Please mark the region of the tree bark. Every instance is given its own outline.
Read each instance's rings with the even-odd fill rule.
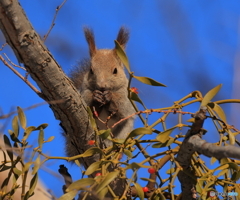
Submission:
[[[7,42],[13,50],[19,62],[24,64],[25,68],[32,78],[37,84],[41,91],[38,95],[48,102],[53,102],[57,100],[61,100],[61,103],[50,103],[50,106],[56,118],[61,121],[61,125],[66,134],[66,143],[73,146],[70,148],[75,148],[75,152],[71,152],[67,149],[69,155],[82,153],[89,148],[88,142],[93,136],[93,131],[91,126],[89,123],[89,119],[85,103],[83,102],[79,93],[75,88],[69,78],[64,73],[59,65],[48,50],[39,35],[35,31],[26,16],[22,8],[17,0],[0,0],[0,27],[5,37]],[[91,157],[80,161],[86,168],[90,163],[94,162],[96,158]]]

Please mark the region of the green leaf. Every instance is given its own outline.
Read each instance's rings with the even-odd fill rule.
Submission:
[[[202,103],[201,101],[201,106],[199,107],[206,107],[207,105],[211,100],[218,92],[222,86],[222,84],[219,85],[212,89],[208,92],[207,93],[203,98]]]
[[[235,171],[232,176],[231,179],[233,181],[238,181],[240,177],[240,171],[237,172]]]
[[[133,183],[136,189],[138,196],[140,199],[140,200],[144,200],[144,193],[142,187],[137,183]]]
[[[44,139],[44,132],[42,128],[41,128],[39,132],[38,141],[39,148],[42,149],[42,147]]]
[[[38,174],[36,173],[31,180],[30,185],[29,195],[31,196],[33,193],[38,181]]]
[[[34,126],[29,126],[31,127],[27,127],[24,132],[24,135],[23,140],[26,141],[31,133],[31,132],[36,130],[36,127]]]
[[[154,148],[158,148],[167,147],[171,145],[174,141],[174,138],[170,138],[170,139],[163,143],[156,143],[151,146]]]
[[[100,192],[99,191],[98,198],[101,200],[102,198],[103,200],[106,195],[108,191],[108,187],[103,188]]]
[[[158,135],[156,138],[157,140],[163,143],[164,143],[169,140],[169,137],[172,132],[176,127],[171,127],[173,128],[167,129],[167,130],[162,132],[159,134]]]
[[[93,184],[94,182],[95,184],[95,180],[92,178],[84,178],[79,180],[78,180],[70,184],[68,188],[67,187],[66,192],[68,192],[72,190],[78,190],[84,188]]]
[[[12,121],[12,125],[14,137],[18,137],[19,133],[19,127],[18,120],[18,116],[15,116]]]
[[[132,137],[138,136],[139,135],[152,134],[152,129],[148,128],[139,128],[135,129],[129,134],[127,138]]]
[[[40,156],[39,154],[34,163],[33,172],[32,170],[32,175],[35,175],[38,171],[40,167],[41,159],[40,161]]]
[[[23,170],[23,172],[27,172],[25,171],[29,170],[30,166],[34,163],[32,162],[28,162],[24,165]]]
[[[165,87],[167,86],[163,84],[152,79],[147,77],[143,77],[135,76],[133,74],[134,79],[135,78],[141,82],[149,85],[156,86],[161,86]]]
[[[5,135],[3,135],[4,139],[5,148],[7,148],[7,153],[11,161],[13,162],[13,153],[11,144],[9,138]]]
[[[227,123],[226,115],[225,114],[223,110],[218,104],[214,103],[214,105],[213,109],[217,114],[220,118],[220,119],[226,123]]]
[[[126,149],[124,149],[123,152],[127,157],[132,158],[133,157],[132,152]]]
[[[96,147],[93,147],[89,149],[84,152],[81,156],[82,157],[88,157],[98,153],[103,154],[102,150],[100,148]]]
[[[38,130],[44,129],[49,125],[47,123],[44,123],[40,125],[35,129]]]
[[[142,101],[136,93],[132,92],[130,92],[130,99],[139,103],[143,105],[144,106],[143,102]]]
[[[140,178],[141,180],[149,182],[157,182],[155,180],[147,178]]]
[[[20,107],[17,107],[18,115],[18,116],[20,123],[21,127],[25,130],[27,122],[26,117],[23,111]]]
[[[128,59],[125,52],[121,46],[118,42],[118,41],[115,40],[115,48],[118,56],[130,74],[130,67]]]
[[[51,136],[45,141],[46,143],[49,142],[53,141],[55,137],[53,136]]]
[[[66,193],[59,198],[58,200],[71,200],[77,195],[78,191],[77,190],[73,190],[71,191],[67,193]]]
[[[97,171],[97,168],[98,170],[101,164],[101,161],[97,161],[97,162],[92,163],[87,169],[85,173],[85,175],[89,175],[96,171]]]
[[[97,126],[94,118],[91,110],[89,106],[88,105],[87,110],[89,117],[90,122],[93,129],[96,130],[97,128]]]
[[[107,138],[110,134],[111,133],[111,129],[106,129],[108,130],[100,130],[98,133],[98,134],[103,140],[107,139]]]
[[[96,189],[96,193],[98,193],[109,184],[118,176],[119,172],[120,171],[113,171],[115,172],[111,172],[105,176],[102,182],[98,185]]]
[[[148,166],[134,162],[130,164],[125,168],[128,169],[132,169],[133,171],[140,168],[148,168],[151,166]]]

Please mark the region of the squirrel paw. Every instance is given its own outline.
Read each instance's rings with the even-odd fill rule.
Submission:
[[[112,94],[111,92],[107,90],[102,92],[103,91],[98,90],[94,90],[96,91],[93,91],[93,97],[94,101],[95,101],[103,105],[104,105],[109,102],[110,102],[112,98]]]

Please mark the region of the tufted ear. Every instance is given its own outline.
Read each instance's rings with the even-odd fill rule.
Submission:
[[[90,56],[92,57],[95,55],[97,48],[96,50],[94,35],[93,31],[89,28],[88,27],[84,27],[84,32],[87,43],[88,43]]]
[[[120,45],[121,45],[124,50],[126,46],[127,41],[128,43],[129,37],[129,33],[128,29],[124,28],[126,27],[121,27],[118,34],[117,39],[116,39]]]

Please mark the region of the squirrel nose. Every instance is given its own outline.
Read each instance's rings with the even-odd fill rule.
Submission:
[[[104,93],[105,89],[104,87],[100,87],[99,89],[102,93],[103,91]]]

